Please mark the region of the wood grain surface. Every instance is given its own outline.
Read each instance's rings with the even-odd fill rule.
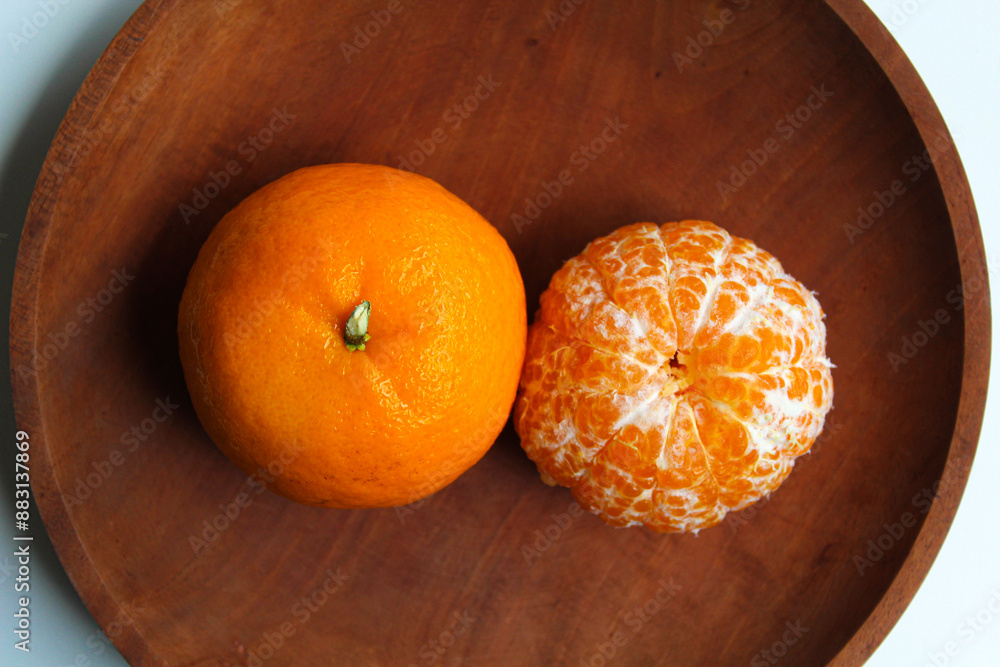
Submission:
[[[468,2],[223,0],[192,2],[149,1],[133,16],[95,66],[66,115],[39,178],[21,241],[12,306],[11,362],[18,426],[31,434],[34,494],[59,556],[91,612],[132,665],[632,665],[861,664],[885,636],[917,589],[946,535],[971,466],[985,403],[990,339],[985,257],[970,191],[955,147],[931,98],[899,48],[860,0],[763,0],[643,2]],[[187,397],[177,353],[176,312],[187,271],[213,225],[248,193],[299,166],[350,161],[402,165],[441,182],[499,227],[519,259],[531,313],[554,270],[592,239],[630,222],[706,218],[762,245],[817,294],[826,312],[836,396],[825,434],[775,495],[696,536],[611,528],[574,507],[569,491],[543,485],[509,425],[484,459],[447,489],[412,507],[364,511],[310,509],[265,492],[221,455],[203,433]]]

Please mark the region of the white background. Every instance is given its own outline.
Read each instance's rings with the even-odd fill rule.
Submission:
[[[61,118],[89,69],[140,0],[45,0],[53,15],[24,43],[12,43],[10,33],[20,34],[25,22],[42,10],[40,0],[0,0],[0,234],[0,300],[8,300],[18,241],[34,182]],[[869,667],[980,666],[1000,666],[1000,523],[996,511],[1000,504],[1000,403],[995,384],[989,398],[981,440],[961,507],[942,550],[911,605],[868,663]],[[956,141],[974,193],[991,270],[995,337],[1000,334],[997,314],[1000,310],[1000,168],[997,164],[1000,148],[1000,3],[995,0],[865,0],[899,42],[930,89]],[[0,665],[122,665],[126,664],[106,642],[65,575],[35,513],[31,579],[32,651],[29,656],[13,649],[14,580],[17,565],[8,546],[0,546],[0,619]],[[0,545],[12,545],[12,475],[4,470]],[[15,430],[8,382],[0,380],[0,425],[4,440],[12,443]],[[997,361],[993,361],[991,377],[997,381]]]

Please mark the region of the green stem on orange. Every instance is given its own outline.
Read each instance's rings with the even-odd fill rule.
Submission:
[[[344,334],[344,338],[347,349],[351,351],[360,350],[365,350],[365,342],[371,339],[367,331],[368,324],[371,310],[371,303],[364,299],[354,310],[346,323]]]

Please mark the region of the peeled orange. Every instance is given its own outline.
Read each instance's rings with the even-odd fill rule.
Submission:
[[[687,221],[659,226],[649,223],[633,224],[592,242],[553,276],[529,333],[528,350],[515,409],[515,424],[526,452],[536,464],[544,481],[569,487],[579,503],[616,527],[641,524],[658,531],[694,531],[720,523],[727,512],[738,510],[775,490],[818,436],[832,404],[833,390],[823,312],[815,296],[789,275],[772,255],[708,222]]]
[[[501,235],[471,207],[430,179],[378,165],[338,164],[299,169],[252,194],[217,223],[191,270],[180,306],[178,327],[181,359],[194,406],[207,433],[228,457],[250,474],[258,474],[271,490],[305,504],[333,507],[389,506],[412,502],[447,485],[482,457],[505,424],[516,392],[525,347],[526,321],[524,289],[515,259]]]

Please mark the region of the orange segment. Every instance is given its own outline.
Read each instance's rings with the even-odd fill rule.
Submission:
[[[668,359],[676,352],[677,329],[667,300],[669,285],[663,268],[669,261],[657,227],[649,223],[641,223],[623,228],[589,245],[583,256],[597,271],[610,300],[633,316],[643,331],[650,346]]]

